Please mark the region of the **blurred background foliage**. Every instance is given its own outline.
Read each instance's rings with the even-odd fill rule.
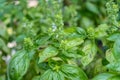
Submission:
[[[0,0],[0,80],[6,80],[6,75],[7,63],[11,57],[16,51],[17,50],[22,48],[21,44],[23,43],[23,39],[27,36],[25,35],[33,37],[39,34],[42,35],[46,34],[47,31],[49,27],[51,27],[49,23],[51,23],[51,19],[49,19],[50,17],[52,18],[54,14],[52,15],[51,15],[53,12],[51,8],[46,8],[44,0],[4,0]],[[64,28],[73,27],[81,27],[85,29],[87,29],[90,27],[94,28],[98,27],[98,25],[102,23],[106,23],[106,9],[105,5],[107,0],[63,0],[61,4],[60,3],[63,17],[64,26]],[[93,63],[92,63],[85,69],[84,69],[88,76],[90,78],[104,70],[100,70],[102,69],[102,60],[101,58],[99,59]],[[34,68],[33,70],[31,66],[30,69],[28,71],[27,75],[25,75],[25,80],[31,80],[31,77],[34,75],[29,74],[29,71],[35,73]],[[98,40],[99,48],[101,45],[100,40],[99,42]],[[29,4],[33,3],[36,5],[31,5]],[[27,34],[30,30],[31,34]],[[92,72],[91,69],[94,69]],[[120,2],[119,0],[117,1]]]

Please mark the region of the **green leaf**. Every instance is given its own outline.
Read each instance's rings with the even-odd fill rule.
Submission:
[[[21,35],[20,35],[16,38],[16,42],[23,42],[25,40],[23,39],[27,37],[23,34]]]
[[[44,49],[40,54],[39,52],[39,63],[43,62],[49,58],[57,55],[58,53],[57,49],[55,47],[49,46],[48,47]]]
[[[70,27],[65,29],[64,28],[64,32],[67,34],[74,33],[76,30],[75,31],[76,27]]]
[[[65,64],[61,66],[61,71],[64,73],[65,77],[69,80],[88,80],[86,75],[83,71],[83,70],[78,67],[72,65],[66,64]]]
[[[119,72],[120,74],[120,61],[116,61],[116,62],[111,63],[106,66],[109,70],[116,72]]]
[[[93,26],[93,21],[87,17],[83,17],[81,21],[81,25],[85,27],[83,28],[87,28],[86,29],[91,26]]]
[[[28,52],[29,58],[30,60],[33,59],[35,52],[35,50],[32,50]]]
[[[111,35],[106,39],[110,41],[116,41],[119,37],[120,39],[120,33],[115,33]]]
[[[81,37],[85,38],[86,36],[86,31],[83,29],[79,27],[76,28],[77,32],[81,35]]]
[[[84,41],[82,38],[76,38],[74,39],[73,39],[61,41],[61,46],[63,49],[64,47],[66,51],[67,50],[73,48],[73,47],[81,45]]]
[[[1,49],[4,45],[5,47],[5,43],[4,40],[0,38],[0,47]]]
[[[92,64],[91,63],[92,67],[94,65],[94,67],[93,71],[91,71],[89,71],[89,76],[91,73],[92,72],[93,72],[94,76],[95,75],[102,72],[106,71],[106,69],[103,64],[106,63],[105,60],[104,60],[100,58],[96,60],[94,64]],[[89,66],[88,67],[89,69]]]
[[[77,53],[77,51],[72,51],[74,52],[66,52],[62,53],[67,57],[72,58],[81,58],[82,56],[82,55]]]
[[[84,44],[84,46],[82,50],[85,54],[86,55],[81,58],[81,62],[83,65],[84,66],[88,65],[90,63],[90,61],[91,63],[94,58],[96,54],[97,50],[94,40],[93,42],[91,41],[86,41]]]
[[[115,61],[115,59],[112,52],[112,49],[108,49],[106,52],[106,57],[107,61],[109,61],[111,63]]]
[[[102,73],[100,74],[99,74],[92,79],[93,80],[107,80],[111,77],[115,75],[114,74],[108,73]]]
[[[79,27],[69,27],[65,29],[64,29],[63,33],[64,31],[64,36],[68,38],[67,39],[80,38],[85,38],[86,37],[86,33],[85,30]]]
[[[46,43],[47,41],[48,39],[49,41],[50,36],[46,36],[42,37],[40,39],[36,40],[36,42],[38,45],[42,45]]]
[[[6,80],[5,75],[1,75],[0,78],[0,80]]]
[[[0,36],[1,36],[6,39],[8,39],[8,35],[6,26],[2,23],[0,23]]]
[[[8,76],[10,79],[11,80],[21,80],[22,78],[25,74],[26,73],[29,66],[30,61],[28,57],[28,53],[24,50],[20,50],[22,51],[19,51],[14,55],[10,61],[8,68]]]
[[[64,74],[60,71],[54,71],[50,69],[46,71],[41,75],[41,76],[39,80],[66,80],[64,78]]]
[[[53,80],[66,80],[64,79],[64,75],[61,71],[55,72],[54,70],[53,76]]]
[[[118,75],[116,76],[111,77],[107,80],[120,80],[120,75]]]
[[[92,12],[96,14],[99,14],[99,11],[95,4],[91,3],[92,2],[87,2],[86,5],[87,9]]]
[[[40,80],[40,77],[42,76],[36,76],[31,79],[33,80]]]
[[[113,54],[116,60],[120,60],[120,39],[118,38],[115,42],[113,48]]]
[[[49,77],[53,74],[51,73],[53,73],[51,69],[50,69],[46,71],[41,75],[41,76],[39,80],[51,80],[53,79]]]
[[[4,40],[0,38],[0,50],[1,48],[4,52],[9,53],[10,51],[6,44],[5,45],[5,41]]]
[[[110,27],[106,24],[102,24],[98,26],[95,30],[95,37],[98,38],[102,38],[107,36],[107,31],[109,28]]]

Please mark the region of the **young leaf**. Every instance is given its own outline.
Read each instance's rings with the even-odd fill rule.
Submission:
[[[55,47],[49,46],[43,50],[39,55],[39,63],[43,62],[47,59],[51,57],[56,56],[58,53],[57,49]]]
[[[86,31],[83,29],[79,27],[76,28],[77,32],[81,35],[81,37],[85,38],[86,36]]]

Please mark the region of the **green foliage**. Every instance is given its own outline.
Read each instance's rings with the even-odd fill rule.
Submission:
[[[117,39],[114,44],[113,49],[113,54],[116,60],[120,60],[119,59],[120,54],[119,56],[120,50],[120,39]]]
[[[11,80],[21,80],[21,79],[25,74],[26,73],[29,66],[30,60],[28,56],[28,53],[24,50],[20,50],[22,51],[17,52],[12,58],[9,64],[8,71],[8,75],[10,79]]]
[[[0,80],[58,80],[119,80],[120,78],[120,23],[120,17],[119,12],[120,0],[107,0],[109,1],[103,0],[34,0],[32,1],[37,1],[37,5],[31,7],[29,5],[32,0],[22,0],[17,1],[1,0],[0,3]]]
[[[97,52],[96,46],[94,41],[86,41],[84,44],[83,50],[82,50],[85,54],[86,55],[81,58],[81,63],[85,66],[89,64],[91,62],[92,62]]]
[[[57,55],[58,53],[57,49],[51,46],[49,46],[40,53],[39,54],[39,63],[43,62],[47,59],[51,57],[53,57]]]
[[[114,74],[108,73],[102,73],[98,75],[91,80],[107,80],[111,79],[112,76],[113,78]]]

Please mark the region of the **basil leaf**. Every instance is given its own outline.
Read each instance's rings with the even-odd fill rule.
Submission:
[[[95,37],[98,38],[102,38],[107,36],[107,31],[109,28],[110,27],[106,24],[102,24],[98,26],[95,30]]]
[[[116,61],[116,62],[111,63],[106,66],[109,70],[116,72],[120,72],[120,61]]]
[[[46,36],[42,37],[40,39],[36,40],[36,42],[38,45],[42,45],[46,43],[47,41],[48,39],[49,41],[50,36]]]
[[[120,39],[117,39],[114,44],[113,49],[113,54],[116,60],[119,60],[120,58]]]
[[[50,69],[46,71],[41,75],[41,76],[39,80],[52,80],[50,77],[51,74],[52,76],[52,70]]]
[[[36,76],[31,79],[33,80],[40,80],[40,77],[42,76]]]
[[[114,76],[108,79],[109,80],[120,80],[120,75],[116,75],[118,76]]]
[[[76,29],[79,34],[80,34],[82,38],[85,38],[86,36],[86,31],[83,29],[79,27],[76,28]]]
[[[83,39],[79,38],[75,38],[77,39],[69,40],[65,46],[69,48],[71,48],[79,45],[83,43],[84,42]]]
[[[64,78],[64,74],[60,71],[54,71],[50,69],[46,71],[44,71],[46,72],[42,74],[39,80],[66,80]]]
[[[70,49],[83,43],[85,41],[81,38],[76,38],[74,39],[61,41],[61,47],[65,49],[66,50]]]
[[[5,43],[4,40],[0,38],[0,47],[1,49],[4,45],[5,47]]]
[[[96,14],[99,14],[99,11],[95,4],[91,3],[92,2],[87,2],[86,4],[86,8],[90,11]]]
[[[9,35],[7,34],[10,32],[7,32],[7,27],[2,23],[0,23],[0,36],[6,39],[8,39]]]
[[[22,51],[18,51],[12,58],[9,64],[8,71],[8,76],[10,79],[11,80],[21,80],[21,79],[25,74],[26,73],[29,66],[30,61],[28,55],[28,53],[24,50],[20,50]]]
[[[58,53],[57,49],[55,47],[49,46],[43,50],[39,55],[39,63],[43,62],[47,59],[51,57],[56,56]]]
[[[5,45],[5,41],[1,38],[0,39],[0,50],[1,48],[4,52],[9,53],[10,51],[6,44]]]
[[[83,65],[84,66],[88,65],[91,61],[92,63],[92,59],[93,61],[95,54],[96,56],[97,49],[95,43],[95,42],[90,41],[86,41],[82,50],[85,54],[86,55],[81,58],[81,62]]]
[[[24,37],[25,38],[27,37],[23,34],[19,35],[16,39],[16,43],[17,41],[19,43],[24,41]]]
[[[114,74],[108,73],[102,73],[100,74],[99,74],[92,79],[93,80],[107,80],[113,76],[114,76]]]
[[[66,80],[64,79],[64,75],[61,71],[55,72],[54,70],[53,76],[53,80]]]
[[[115,33],[111,35],[106,39],[110,41],[116,41],[119,37],[120,39],[120,33]]]
[[[86,74],[82,71],[83,70],[78,67],[72,65],[66,64],[65,64],[61,66],[61,70],[64,74],[67,79],[70,80],[88,80]]]
[[[115,59],[112,52],[112,49],[108,49],[106,52],[106,57],[107,61],[111,62],[110,63],[115,61]]]
[[[81,58],[83,56],[80,54],[76,52],[78,51],[73,51],[75,52],[66,52],[62,53],[67,57],[72,58]]]

